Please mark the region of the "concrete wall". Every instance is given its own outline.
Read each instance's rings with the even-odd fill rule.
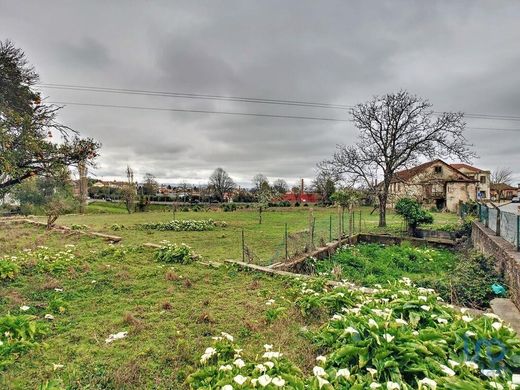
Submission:
[[[504,277],[508,286],[511,299],[520,310],[520,254],[513,245],[508,242],[501,237],[496,236],[494,232],[487,228],[480,222],[474,222],[472,230],[472,241],[474,247],[486,255],[493,256],[496,260],[496,268]]]

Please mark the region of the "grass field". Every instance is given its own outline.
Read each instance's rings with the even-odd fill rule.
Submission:
[[[67,236],[57,233],[50,233],[38,228],[14,226],[3,229],[0,244],[2,254],[15,255],[22,249],[36,249],[39,244],[55,250],[67,249],[66,245],[73,245],[77,259],[65,272],[22,272],[14,282],[0,283],[0,316],[7,314],[30,314],[41,318],[48,313],[54,313],[55,320],[49,322],[44,344],[23,355],[3,372],[0,366],[0,389],[33,389],[45,381],[60,378],[74,388],[159,388],[180,389],[187,375],[193,371],[201,351],[211,342],[211,337],[225,331],[234,334],[245,348],[259,349],[268,340],[283,346],[287,354],[302,367],[310,367],[314,353],[309,343],[298,335],[300,327],[304,324],[296,311],[285,319],[270,325],[266,322],[266,300],[271,299],[283,301],[286,282],[282,279],[256,274],[240,272],[231,267],[209,268],[200,264],[169,266],[154,261],[150,250],[131,251],[124,256],[99,254],[109,245],[102,241],[74,235]],[[104,341],[110,334],[128,330],[128,338],[108,345]],[[64,313],[50,311],[50,303],[57,300],[66,308]],[[53,364],[63,364],[64,368],[54,371]],[[25,312],[19,311],[23,304],[31,308]],[[61,288],[64,292],[56,292],[54,288]]]
[[[78,389],[188,389],[187,377],[198,372],[198,381],[208,380],[207,385],[193,388],[222,389],[224,383],[234,383],[233,389],[240,388],[233,379],[241,368],[235,367],[229,377],[218,368],[235,360],[212,361],[209,367],[201,367],[201,354],[214,342],[212,338],[226,332],[234,336],[234,344],[243,348],[243,360],[262,362],[263,345],[269,343],[295,366],[296,376],[284,376],[286,381],[306,381],[312,390],[320,388],[314,375],[319,355],[325,355],[331,380],[339,364],[352,370],[352,382],[357,382],[360,390],[376,379],[381,382],[404,380],[413,386],[426,373],[440,384],[439,388],[491,388],[485,376],[457,368],[457,376],[446,377],[438,368],[449,363],[448,357],[462,364],[464,357],[457,346],[467,329],[471,329],[478,337],[499,339],[512,352],[505,357],[506,376],[499,379],[504,385],[511,377],[511,369],[517,366],[520,342],[506,326],[496,326],[493,318],[466,319],[460,311],[451,310],[439,303],[435,295],[407,286],[394,284],[377,299],[346,288],[323,290],[324,280],[295,285],[295,280],[253,272],[245,272],[229,265],[212,266],[199,262],[184,265],[162,263],[155,260],[153,250],[137,245],[139,239],[178,233],[158,232],[150,235],[140,230],[123,230],[116,233],[127,234],[122,244],[112,245],[98,239],[72,233],[59,233],[28,225],[1,225],[0,254],[0,277],[7,263],[19,264],[19,272],[0,281],[0,388],[53,390]],[[207,232],[180,233],[186,237],[207,233],[206,242],[198,236],[196,251],[207,250],[207,257],[214,259],[213,253],[226,253],[219,245],[219,237],[231,226],[236,230],[243,226],[251,235],[279,228],[288,219],[305,226],[306,211],[277,212],[265,213],[264,223],[259,228],[252,212],[190,214],[186,217],[227,219],[229,227]],[[97,230],[108,229],[109,224],[123,222],[114,218],[121,216],[128,223],[167,219],[171,216],[156,212],[131,215],[115,214],[64,217],[62,222],[87,224]],[[353,324],[363,336],[346,341],[344,329]],[[128,332],[124,338],[108,343],[105,339],[120,332]],[[243,372],[251,377],[254,366],[252,362]],[[378,374],[374,377],[365,367],[378,367]],[[484,355],[479,367],[488,368],[490,364]],[[31,321],[33,325],[23,328],[19,318]],[[15,334],[18,341],[12,343],[13,329],[26,329]],[[363,351],[363,358],[356,352],[350,357],[345,351]],[[279,373],[288,368],[275,367],[273,372]],[[379,317],[385,313],[392,317],[391,321]],[[31,329],[39,331],[30,339]],[[329,210],[318,210],[326,216]],[[394,343],[380,341],[395,339]]]
[[[127,214],[122,204],[100,202],[89,205],[89,213],[85,215],[67,215],[59,218],[57,223],[70,226],[74,224],[84,224],[93,230],[121,236],[125,244],[140,244],[144,242],[158,243],[163,240],[179,243],[183,242],[193,247],[196,252],[208,259],[216,260],[229,259],[242,259],[241,231],[244,230],[245,243],[254,255],[255,263],[268,264],[283,258],[285,254],[284,247],[285,223],[288,227],[290,255],[302,250],[309,239],[299,237],[295,234],[309,228],[311,218],[315,217],[315,245],[319,245],[320,241],[328,242],[330,237],[335,238],[338,234],[338,216],[336,208],[312,208],[270,209],[262,214],[263,223],[259,225],[258,212],[251,210],[240,210],[233,212],[212,211],[204,212],[176,212],[176,219],[210,219],[226,222],[228,226],[209,231],[193,232],[152,231],[125,229],[115,232],[111,230],[111,226],[116,224],[131,228],[136,224],[154,222],[166,222],[173,219],[173,213],[164,211],[153,211],[142,213]],[[372,232],[398,232],[404,229],[402,219],[391,211],[388,212],[387,219],[388,226],[383,229],[378,228],[378,213],[371,214],[372,208],[364,207],[355,211],[355,231]],[[435,225],[444,225],[458,221],[458,216],[450,213],[434,213]],[[361,211],[361,228],[359,223],[360,218]],[[93,209],[97,213],[90,213]],[[329,232],[330,224],[333,228]]]

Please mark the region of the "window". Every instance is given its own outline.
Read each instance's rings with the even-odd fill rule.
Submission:
[[[442,173],[442,166],[435,166],[434,169],[435,173],[440,174],[438,173]]]
[[[485,184],[486,182],[486,176],[480,176],[480,183]]]

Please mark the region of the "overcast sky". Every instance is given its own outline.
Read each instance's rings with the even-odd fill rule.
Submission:
[[[429,99],[437,111],[460,111],[471,113],[520,116],[520,2],[516,1],[266,1],[34,1],[0,1],[0,39],[10,38],[24,51],[41,76],[41,82],[160,91],[308,101],[350,105],[366,101],[374,95],[405,89]],[[291,184],[301,177],[313,178],[316,162],[330,156],[338,143],[355,143],[356,132],[351,123],[325,121],[78,106],[68,105],[61,112],[59,120],[104,144],[94,174],[103,179],[122,177],[127,164],[133,167],[138,179],[150,171],[163,183],[204,182],[215,167],[223,167],[238,183],[247,184],[253,175],[261,171],[271,179],[284,178]],[[43,89],[49,101],[72,102],[218,111],[246,112],[348,119],[347,110],[161,97]],[[467,136],[480,158],[473,164],[484,169],[511,167],[520,183],[520,132],[474,128],[520,129],[520,121],[467,119]]]

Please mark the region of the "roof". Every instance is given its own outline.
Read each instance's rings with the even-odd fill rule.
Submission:
[[[491,190],[500,191],[505,191],[509,190],[514,191],[518,190],[518,188],[505,183],[492,183],[490,186]]]
[[[488,172],[490,171],[485,171],[479,168],[463,163],[456,163],[454,164],[449,164],[454,168],[458,170],[463,169],[464,169],[477,173],[484,172]]]
[[[435,164],[440,163],[454,170],[458,175],[457,179],[452,181],[472,182],[476,181],[467,176],[461,172],[455,167],[446,163],[440,159],[436,159],[405,170],[400,171],[395,173],[392,181],[397,181],[404,182],[409,180],[429,167]]]

